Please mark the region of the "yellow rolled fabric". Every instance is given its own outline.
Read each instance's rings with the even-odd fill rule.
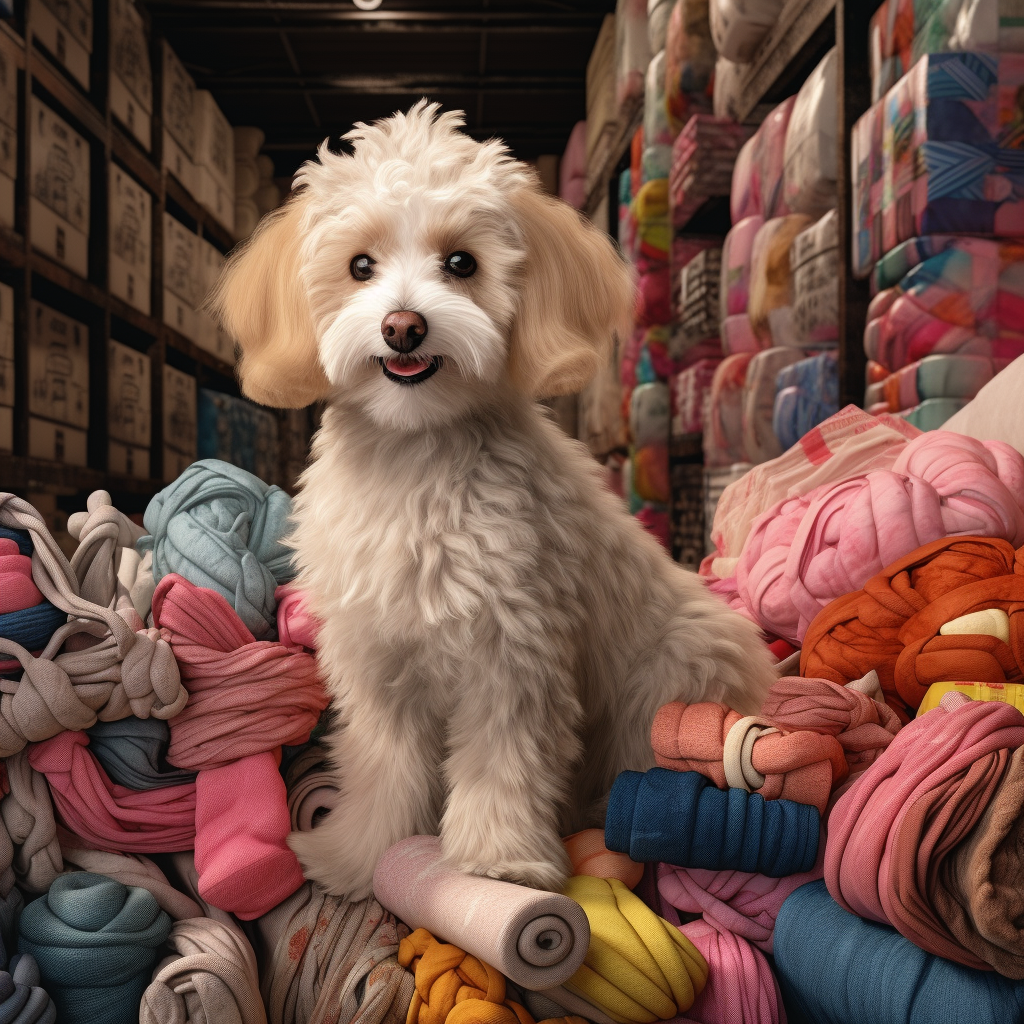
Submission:
[[[1009,704],[1024,714],[1024,683],[952,682],[938,682],[930,685],[916,713],[916,717],[920,717],[927,712],[939,706],[942,697],[949,692],[960,692],[973,700],[1002,702]]]
[[[671,924],[658,916],[617,879],[601,879],[588,876],[574,876],[568,880],[564,893],[581,905],[592,928],[590,945],[583,965],[564,987],[593,1003],[620,1024],[651,1024],[659,1020],[669,1020],[688,1010],[707,982],[708,964],[692,943]]]

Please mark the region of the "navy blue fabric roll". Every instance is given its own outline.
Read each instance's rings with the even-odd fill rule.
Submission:
[[[131,716],[114,722],[98,722],[86,731],[90,738],[89,748],[114,783],[136,791],[142,791],[184,784],[195,780],[197,773],[175,768],[165,760],[170,741],[170,730],[167,721],[153,718],[143,719]]]
[[[774,961],[790,1024],[1019,1024],[1024,1021],[1024,982],[1014,982],[992,971],[977,971],[927,953],[887,926],[857,918],[838,906],[829,895],[824,880],[801,886],[786,899],[776,920],[774,935]]]
[[[29,651],[34,652],[44,648],[56,630],[68,621],[68,615],[47,601],[36,606],[0,615],[0,637],[16,642]]]
[[[31,556],[34,550],[32,542],[27,531],[17,530],[2,526],[0,526],[0,539],[8,539],[13,540],[18,544],[19,554],[26,556]]]
[[[755,872],[774,878],[811,870],[816,858],[820,832],[820,816],[816,807],[781,799],[765,801],[760,795],[739,789],[719,790],[702,774],[655,768],[645,773],[627,771],[620,774],[613,785],[606,814],[605,841],[608,850],[627,853],[634,862],[661,861],[684,867]]]

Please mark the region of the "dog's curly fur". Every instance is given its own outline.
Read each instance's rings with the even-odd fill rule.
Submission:
[[[626,329],[634,300],[630,273],[606,237],[557,200],[543,195],[531,169],[511,158],[500,142],[477,143],[459,131],[460,117],[425,104],[349,134],[354,156],[321,151],[298,175],[296,193],[229,262],[213,304],[241,346],[240,379],[247,394],[270,405],[294,407],[325,398],[326,409],[295,507],[298,582],[322,621],[318,659],[340,717],[330,740],[341,800],[319,828],[290,839],[307,873],[333,893],[359,898],[368,893],[377,859],[391,844],[414,833],[440,833],[445,857],[456,868],[557,891],[569,872],[561,835],[599,822],[615,774],[652,765],[649,731],[656,708],[669,700],[725,700],[738,709],[756,711],[774,673],[755,628],[707,592],[697,577],[675,565],[608,489],[594,460],[550,422],[535,398],[579,390],[607,356],[613,331]],[[380,360],[393,355],[380,334],[384,315],[410,309],[424,316],[429,330],[418,353],[445,359],[439,372],[414,386],[396,383],[383,373]],[[457,249],[472,253],[479,270],[464,281],[443,273],[442,260]],[[349,263],[364,252],[377,261],[370,281],[354,281]]]

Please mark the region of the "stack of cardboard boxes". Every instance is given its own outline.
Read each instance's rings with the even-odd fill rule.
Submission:
[[[0,224],[13,228],[15,209],[15,182],[17,175],[17,118],[18,114],[17,93],[17,69],[14,62],[6,51],[0,49]]]
[[[89,419],[89,336],[87,326],[33,300],[29,310],[29,426],[28,453],[32,457],[82,466],[87,465],[87,431]]]
[[[109,101],[111,113],[140,143],[147,151],[151,149],[151,120],[153,109],[152,94],[153,88],[147,41],[142,19],[131,0],[110,0],[109,8],[110,26],[110,52]]]
[[[118,165],[110,164],[109,169],[109,256],[108,260],[110,292],[148,316],[151,308],[152,196]]]
[[[197,383],[195,378],[166,364],[163,368],[163,387],[162,398],[164,446],[163,453],[163,475],[166,482],[172,482],[197,459]]]

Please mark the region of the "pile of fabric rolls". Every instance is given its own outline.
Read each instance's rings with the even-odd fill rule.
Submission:
[[[1017,119],[1003,114],[1002,98],[1024,86],[1024,54],[1005,51],[1024,43],[1020,30],[998,28],[1009,20],[982,13],[983,4],[958,2],[938,4],[928,17],[895,4],[883,5],[872,21],[874,106],[856,124],[852,140],[854,187],[854,263],[857,274],[870,277],[873,296],[863,340],[868,360],[865,408],[898,412],[923,430],[934,429],[946,422],[997,373],[1024,351],[1020,315],[1024,225],[1015,166]],[[911,52],[926,54],[911,68],[906,63]]]

